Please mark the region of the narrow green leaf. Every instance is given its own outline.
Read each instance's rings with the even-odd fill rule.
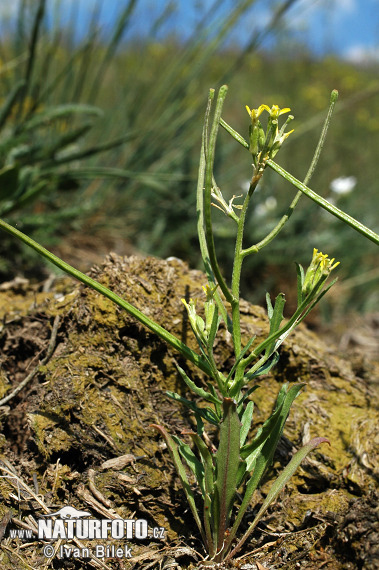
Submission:
[[[276,365],[280,358],[279,352],[273,352],[268,359],[265,355],[259,362],[264,362],[258,369],[254,371],[255,365],[251,371],[246,373],[244,377],[246,381],[245,383],[249,382],[252,379],[261,375],[266,374]]]
[[[299,264],[295,262],[296,266],[297,274],[297,307],[299,307],[303,301],[303,294],[302,289],[304,282],[304,278],[305,276],[303,267]]]
[[[242,350],[235,362],[227,377],[226,382],[229,382],[230,379],[234,373],[238,365],[241,361],[246,353],[249,349],[254,341],[256,337],[256,335],[255,335],[250,338],[245,346]]]
[[[226,544],[224,549],[228,550],[235,536],[244,515],[249,505],[254,492],[257,488],[262,477],[271,463],[292,403],[298,394],[303,385],[295,385],[288,389],[288,385],[284,385],[281,389],[277,398],[277,403],[274,412],[258,432],[252,443],[245,446],[241,449],[241,458],[246,460],[247,465],[246,470],[250,472],[253,468],[253,473],[246,486],[244,496]]]
[[[187,375],[183,369],[177,364],[176,365],[178,370],[184,381],[187,385],[193,392],[207,401],[217,404],[222,404],[221,400],[214,396],[195,384]]]
[[[25,87],[25,80],[21,80],[16,83],[8,95],[5,101],[0,110],[0,130],[4,125],[8,117],[12,111],[13,107],[17,100],[20,94]]]
[[[242,416],[241,421],[242,427],[241,425],[240,440],[240,446],[242,447],[245,442],[251,426],[253,415],[254,405],[254,401],[249,401],[246,407]]]
[[[212,497],[214,490],[214,467],[212,455],[209,450],[207,446],[203,440],[197,433],[184,431],[184,434],[190,436],[197,448],[200,454],[202,462],[202,466],[204,471],[205,477],[205,490],[208,495]]]
[[[270,327],[269,335],[276,333],[279,329],[283,318],[283,313],[285,302],[285,298],[283,293],[280,293],[276,298],[274,308],[272,309],[271,301],[270,300],[271,310],[270,308],[271,318],[269,315]],[[265,352],[267,356],[271,355],[274,349],[275,341],[274,341],[267,347]]]
[[[172,438],[178,446],[179,451],[181,455],[185,460],[188,466],[191,470],[195,476],[197,482],[200,488],[203,497],[204,499],[205,493],[205,476],[203,465],[195,455],[191,449],[189,445],[184,442],[177,436],[173,435]]]
[[[294,385],[288,389],[288,385],[285,384],[281,389],[278,395],[275,408],[272,414],[258,431],[253,441],[243,446],[240,452],[241,458],[246,460],[248,465],[249,471],[265,445],[267,449],[264,454],[266,465],[267,466],[275,451],[277,443],[280,437],[291,406],[294,400],[299,393],[304,384],[300,384]]]
[[[189,505],[204,542],[206,542],[206,539],[202,525],[197,509],[193,493],[191,488],[183,465],[180,459],[178,447],[173,439],[162,426],[155,424],[151,424],[150,427],[152,427],[159,431],[164,438],[168,447],[171,457],[181,482]]]
[[[225,559],[225,562],[235,556],[254,529],[270,505],[276,498],[297,469],[305,457],[316,447],[322,443],[330,443],[328,439],[323,437],[319,437],[313,439],[305,445],[293,456],[291,460],[273,484],[260,509],[255,518],[244,535],[233,550],[229,554]]]
[[[216,415],[214,411],[209,407],[203,408],[198,407],[195,403],[175,393],[170,391],[166,391],[166,394],[171,398],[183,404],[190,409],[196,414],[200,415],[204,419],[210,423],[217,426],[219,425],[219,419]]]
[[[236,402],[230,398],[225,398],[223,402],[223,420],[220,427],[220,440],[218,449],[215,456],[216,470],[215,492],[214,499],[214,510],[213,515],[218,524],[217,535],[217,550],[221,548],[225,539],[225,534],[229,521],[235,497],[239,466],[241,461],[239,450],[240,450],[240,434],[241,424],[238,416]]]
[[[70,145],[82,138],[92,127],[92,122],[87,122],[79,127],[61,135],[56,138],[54,142],[44,149],[44,155],[41,156],[42,159],[46,160],[50,158],[55,162],[55,154]]]
[[[96,291],[100,293],[125,310],[145,326],[156,334],[185,357],[187,358],[208,375],[212,377],[212,371],[207,362],[189,347],[172,334],[132,305],[120,297],[105,286],[76,269],[53,254],[35,241],[6,222],[0,219],[0,228],[6,231],[26,244],[65,272]]]
[[[53,107],[32,116],[32,118],[23,125],[23,130],[28,131],[45,125],[55,120],[61,120],[76,114],[85,115],[102,116],[103,112],[95,106],[83,104],[65,104]]]
[[[215,546],[213,534],[214,521],[212,515],[212,504],[214,493],[214,468],[212,456],[203,440],[196,434],[190,434],[200,453],[205,471],[205,492],[203,496],[204,501],[203,508],[203,516],[205,533],[207,538],[208,553],[211,558],[215,553]]]
[[[218,331],[221,322],[221,318],[218,313],[218,309],[216,304],[216,306],[212,320],[211,328],[210,329],[208,339],[208,350],[212,351],[216,335]]]

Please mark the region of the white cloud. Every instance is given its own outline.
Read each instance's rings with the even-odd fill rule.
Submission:
[[[343,11],[344,12],[350,13],[354,12],[358,8],[356,0],[334,0],[333,5],[334,9]]]
[[[358,64],[367,64],[379,61],[379,46],[373,47],[369,47],[361,44],[357,44],[350,47],[343,55],[344,59],[353,63]]]

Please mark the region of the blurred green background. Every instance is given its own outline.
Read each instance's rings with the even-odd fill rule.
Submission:
[[[243,19],[254,14],[254,0],[234,2],[227,13],[215,10],[216,3],[188,0],[199,17],[185,37],[173,26],[166,28],[178,8],[178,2],[159,1],[151,11],[147,0],[119,0],[117,17],[104,27],[103,16],[107,0],[92,3],[86,19],[80,12],[87,1],[70,2],[47,0],[21,1],[2,19],[0,50],[0,216],[83,270],[111,249],[121,254],[137,253],[180,257],[194,267],[201,267],[196,232],[195,193],[203,116],[208,90],[228,82],[229,92],[223,112],[224,119],[247,138],[249,119],[244,106],[257,107],[262,103],[290,107],[295,119],[291,125],[295,130],[275,159],[300,180],[304,177],[315,148],[332,89],[339,89],[340,97],[321,159],[309,186],[377,232],[379,228],[378,193],[379,83],[377,62],[355,65],[329,55],[316,57],[302,41],[289,34],[285,19],[302,7],[302,1],[291,0],[268,3],[269,17],[245,33],[243,46],[236,39]],[[295,261],[308,265],[314,246],[341,261],[339,285],[323,305],[326,318],[351,311],[377,311],[379,274],[377,247],[304,197],[281,236],[256,257],[247,259],[242,287],[244,296],[254,302],[262,302],[266,289],[274,294],[283,289],[290,301],[296,280]],[[247,222],[248,245],[263,238],[285,211],[296,190],[271,171],[267,172]],[[225,196],[242,194],[251,175],[251,156],[224,132],[219,133],[215,174]],[[38,278],[50,271],[36,255],[2,234],[0,246],[0,275],[3,281],[21,274]],[[220,261],[227,275],[233,258],[233,226],[216,210],[214,220]]]

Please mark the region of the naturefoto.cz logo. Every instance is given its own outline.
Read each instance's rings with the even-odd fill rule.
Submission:
[[[83,518],[92,516],[90,512],[79,510],[70,506],[65,506],[55,513],[51,513],[38,520],[38,538],[54,540],[63,539],[84,539],[88,540],[97,539],[133,539],[142,540],[148,538],[149,534],[148,522],[144,519],[97,519]],[[164,538],[164,529],[159,527],[154,527],[151,535],[155,538]],[[53,519],[48,517],[57,517]]]

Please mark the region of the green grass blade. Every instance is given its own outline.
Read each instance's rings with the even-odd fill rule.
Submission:
[[[71,119],[73,115],[77,114],[82,115],[102,116],[103,112],[98,108],[91,105],[81,104],[63,104],[48,109],[35,115],[22,125],[22,130],[26,132],[45,125],[50,125],[52,121],[64,119],[68,118]]]
[[[15,104],[20,94],[25,87],[25,80],[20,80],[15,84],[10,92],[7,97],[0,110],[0,129],[2,129],[7,119],[12,111]]]

